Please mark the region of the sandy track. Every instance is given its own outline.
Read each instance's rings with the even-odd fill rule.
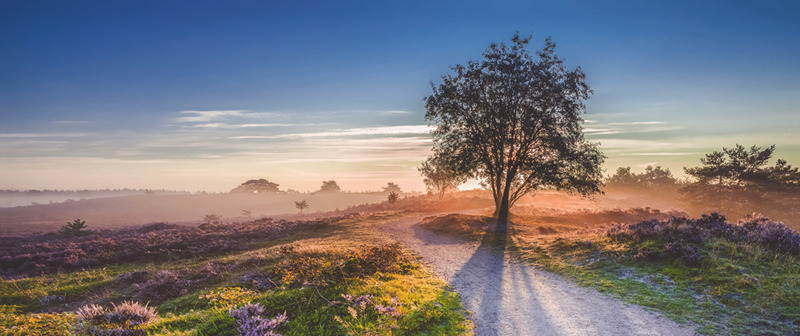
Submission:
[[[555,275],[515,261],[494,244],[484,243],[469,243],[433,233],[417,225],[424,216],[410,216],[380,226],[380,230],[414,250],[461,295],[465,307],[471,312],[476,335],[694,335],[694,329],[689,326],[681,326],[661,315],[604,295],[592,289],[583,288]]]

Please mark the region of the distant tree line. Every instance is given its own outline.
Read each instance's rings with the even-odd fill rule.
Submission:
[[[700,160],[702,165],[698,167],[684,168],[685,172],[693,181],[681,190],[690,204],[703,209],[740,214],[754,212],[775,213],[784,218],[797,217],[800,203],[800,172],[797,167],[793,167],[784,160],[778,158],[772,167],[768,163],[774,154],[775,146],[763,147],[753,146],[749,148],[737,144],[734,148],[727,148],[707,154]]]
[[[279,184],[263,179],[253,179],[245,182],[230,191],[230,193],[294,193],[300,193],[290,189],[283,191],[279,189]],[[338,193],[343,191],[335,180],[322,181],[322,184],[319,190],[312,192],[315,193]],[[398,185],[392,182],[388,182],[386,187],[383,187],[381,192],[388,194],[392,192],[400,194],[402,191]]]
[[[631,167],[620,167],[616,170],[615,174],[606,179],[606,185],[612,187],[647,187],[651,188],[656,187],[675,187],[678,183],[678,179],[674,177],[668,168],[664,168],[657,166],[648,165],[643,173],[635,173],[631,171]]]
[[[725,213],[731,216],[740,216],[755,213],[769,215],[785,221],[794,221],[800,214],[800,169],[792,166],[784,159],[777,159],[773,165],[768,164],[775,152],[775,145],[766,147],[752,146],[748,148],[738,144],[731,148],[727,148],[707,154],[700,159],[701,166],[695,167],[684,167],[684,171],[688,178],[682,181],[674,177],[670,171],[659,166],[648,166],[643,173],[632,172],[630,167],[621,167],[605,181],[607,187],[649,188],[653,190],[664,190],[671,188],[680,192],[682,199],[690,210],[700,212],[716,212]]]

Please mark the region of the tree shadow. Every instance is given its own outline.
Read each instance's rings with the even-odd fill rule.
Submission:
[[[584,301],[583,297],[564,291],[563,286],[553,286],[544,279],[535,279],[536,270],[532,275],[530,267],[518,262],[511,254],[516,247],[514,244],[512,222],[495,221],[488,229],[474,253],[452,278],[451,285],[461,291],[465,306],[473,312],[474,316],[476,335],[498,336],[509,335],[608,334],[607,326],[602,326],[584,314],[601,310],[609,310],[600,314],[605,318],[620,321],[614,323],[615,331],[624,334],[640,334],[649,327],[640,325],[641,321],[631,315],[630,311],[618,308],[596,306],[593,301]],[[504,294],[507,301],[503,302]]]

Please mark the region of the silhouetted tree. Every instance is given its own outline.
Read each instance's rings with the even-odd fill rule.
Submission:
[[[620,167],[616,170],[615,174],[609,177],[606,182],[607,186],[626,187],[674,187],[678,181],[672,174],[669,169],[665,169],[660,166],[656,166],[648,165],[645,169],[644,173],[639,174],[631,172],[631,167]]]
[[[438,126],[433,132],[435,156],[446,157],[451,169],[459,175],[477,176],[493,193],[498,218],[504,221],[514,203],[528,192],[543,188],[564,190],[587,195],[598,192],[602,178],[601,167],[604,157],[596,145],[586,141],[583,135],[581,113],[585,112],[584,100],[592,93],[580,68],[569,70],[555,54],[555,44],[548,38],[545,42],[545,47],[531,56],[526,48],[531,38],[516,34],[509,44],[491,44],[483,54],[483,59],[451,67],[453,73],[442,77],[442,83],[437,87],[433,85],[433,94],[425,98],[427,119]]]
[[[388,182],[387,186],[382,188],[384,193],[389,193],[394,192],[400,194],[398,193],[402,193],[401,188],[396,184],[392,182]]]
[[[295,206],[299,211],[300,214],[302,214],[304,209],[308,208],[309,206],[306,200],[301,200],[303,201],[295,201]]]
[[[90,233],[92,231],[86,230],[87,226],[84,221],[80,220],[81,219],[77,219],[72,222],[67,222],[67,224],[61,227],[59,231],[61,234],[68,235],[81,235]]]
[[[462,184],[467,180],[466,176],[458,175],[450,169],[444,158],[437,156],[429,157],[418,169],[423,177],[423,181],[429,191],[438,195],[439,199],[442,199],[446,192],[451,189],[456,189],[458,185]]]
[[[210,225],[217,225],[221,223],[222,216],[221,215],[213,214],[208,214],[203,217],[203,224]]]
[[[261,179],[255,180],[249,180],[243,183],[239,186],[230,191],[233,193],[270,193],[279,192],[280,190],[278,189],[279,185],[275,183],[269,181],[265,179]]]
[[[390,204],[394,204],[398,199],[399,198],[399,194],[393,191],[391,191],[387,196],[387,200]]]
[[[635,186],[640,183],[640,179],[638,175],[631,172],[631,167],[630,166],[626,167],[618,167],[614,175],[610,176],[605,183],[610,186]]]
[[[323,181],[320,190],[318,191],[324,193],[331,192],[340,192],[341,190],[336,181],[332,180],[328,180],[330,181]]]

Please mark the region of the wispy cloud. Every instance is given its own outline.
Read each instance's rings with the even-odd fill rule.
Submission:
[[[402,110],[390,110],[386,111],[383,111],[378,114],[390,116],[393,115],[407,115],[412,113],[413,112]]]
[[[229,129],[252,128],[257,128],[282,127],[301,126],[305,126],[309,124],[301,124],[279,123],[255,123],[241,124],[219,123],[204,123],[202,124],[196,124],[191,126],[198,128],[215,129]]]
[[[89,121],[73,120],[62,120],[58,121],[55,121],[55,123],[60,124],[85,124],[89,123]]]
[[[88,135],[84,133],[0,133],[0,138],[58,138],[77,137],[81,137]]]
[[[634,122],[616,122],[608,123],[605,125],[614,126],[619,126],[638,125],[656,125],[667,124],[667,122],[663,121],[636,121]]]
[[[273,117],[282,116],[278,113],[266,112],[252,112],[248,110],[216,110],[198,111],[191,110],[187,111],[182,111],[179,113],[186,116],[173,119],[175,122],[194,123],[205,123],[224,119],[237,118],[256,118]]]
[[[403,126],[389,126],[345,129],[317,132],[284,134],[279,135],[239,136],[230,137],[233,139],[281,139],[304,138],[339,137],[365,136],[370,135],[411,135],[428,134],[432,128],[426,125],[405,125]]]
[[[644,152],[640,153],[630,153],[626,155],[637,156],[681,156],[694,155],[703,154],[700,152]]]

